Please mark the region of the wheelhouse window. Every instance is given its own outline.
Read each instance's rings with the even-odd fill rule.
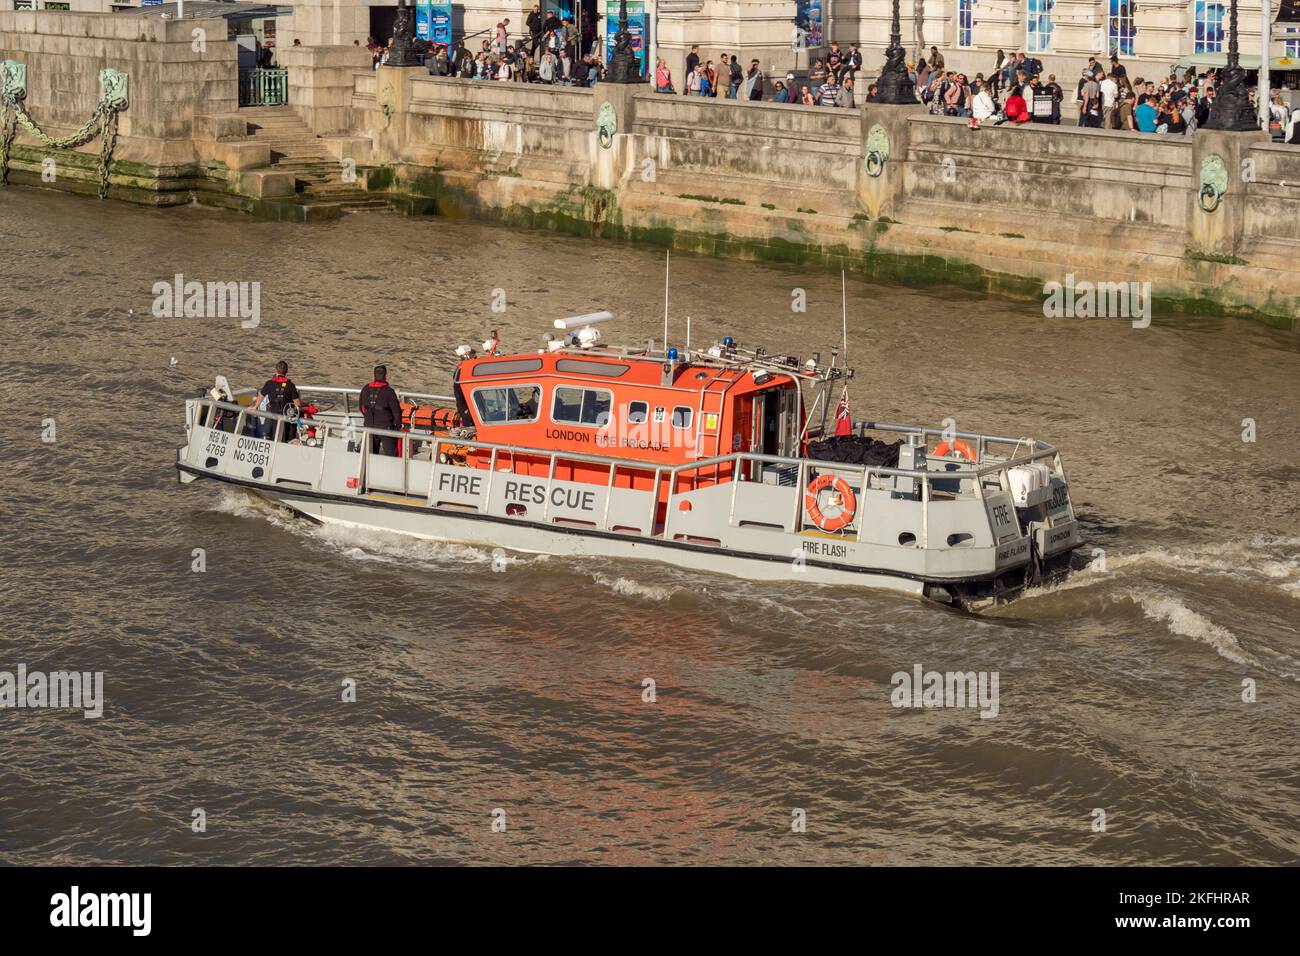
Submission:
[[[687,406],[677,406],[673,408],[672,417],[672,426],[676,428],[689,428],[691,424],[693,416],[693,410]]]
[[[557,423],[571,424],[595,427],[604,427],[609,421],[612,405],[612,391],[561,386],[555,389],[552,412],[552,420]]]
[[[631,366],[603,361],[580,359],[560,358],[556,363],[556,372],[590,375],[598,375],[606,377],[620,377],[628,371]]]
[[[640,424],[646,422],[648,413],[648,403],[643,401],[634,401],[628,404],[627,418],[628,424]]]
[[[486,362],[476,365],[472,373],[473,377],[479,377],[497,375],[519,375],[539,371],[542,367],[542,362],[540,358],[526,359]]]
[[[535,385],[525,385],[496,388],[481,388],[474,391],[473,397],[480,422],[485,425],[529,422],[537,420],[542,389]]]

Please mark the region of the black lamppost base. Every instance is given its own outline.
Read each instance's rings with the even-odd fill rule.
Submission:
[[[605,82],[628,84],[641,82],[641,70],[637,59],[631,48],[631,35],[628,30],[626,0],[620,0],[619,28],[615,36],[615,46],[607,66]]]
[[[1259,131],[1259,126],[1255,110],[1250,101],[1244,71],[1238,66],[1230,67],[1224,70],[1222,87],[1218,88],[1206,128],[1224,131],[1247,132]]]
[[[906,53],[901,43],[899,0],[893,0],[890,44],[886,51],[886,62],[877,83],[878,90],[876,98],[873,102],[889,105],[914,105],[918,102],[914,83],[907,69],[906,62]]]
[[[393,41],[389,50],[388,60],[385,66],[392,67],[404,67],[423,66],[423,62],[416,54],[411,45],[414,31],[414,26],[411,15],[411,9],[404,0],[399,0],[393,31]]]
[[[629,83],[641,83],[641,72],[638,61],[630,49],[624,52],[616,48],[608,63],[605,82],[629,84]]]
[[[873,102],[890,105],[915,105],[918,101],[914,83],[907,69],[905,61],[905,52],[901,46],[892,46],[886,50],[886,64],[877,82],[877,96]]]

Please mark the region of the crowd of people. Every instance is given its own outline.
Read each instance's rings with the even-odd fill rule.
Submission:
[[[411,46],[431,75],[470,79],[580,86],[592,86],[605,76],[605,67],[595,51],[597,37],[591,24],[585,24],[580,34],[569,17],[559,17],[554,10],[544,15],[535,3],[525,21],[526,35],[511,40],[509,18],[503,19],[472,50],[463,39],[449,45],[416,38]],[[374,69],[388,62],[392,41],[380,45],[372,36],[367,44]]]
[[[677,88],[670,65],[662,58],[657,60],[653,76],[654,89],[660,93],[679,93],[685,95],[816,106],[851,108],[857,105],[857,73],[863,68],[863,57],[857,43],[851,44],[848,51],[841,51],[839,43],[833,42],[825,60],[818,59],[809,74],[807,82],[799,83],[793,71],[774,79],[762,71],[759,60],[753,59],[744,67],[736,54],[721,53],[717,59],[702,59],[698,45],[693,45],[686,58],[681,89]]]
[[[943,54],[933,45],[928,55],[906,65],[919,100],[934,114],[968,118],[973,128],[983,123],[1061,123],[1067,98],[1072,96],[1078,126],[1144,133],[1189,134],[1206,125],[1214,109],[1219,71],[1172,73],[1158,79],[1132,78],[1116,55],[1104,66],[1093,56],[1070,92],[1032,56],[998,50],[991,71],[968,74],[946,69]],[[525,22],[527,34],[511,41],[509,19],[501,20],[473,51],[461,40],[450,46],[417,39],[413,45],[431,75],[475,79],[592,87],[606,76],[593,25],[585,24],[580,36],[572,21],[534,5]],[[763,71],[757,58],[743,64],[737,54],[721,53],[714,59],[703,59],[698,45],[691,46],[680,83],[666,60],[658,58],[649,79],[658,93],[850,109],[877,99],[876,82],[859,83],[864,58],[857,42],[842,51],[839,42],[832,42],[825,59],[816,59],[802,82],[791,71],[774,78]],[[1270,102],[1271,129],[1286,142],[1300,144],[1300,109],[1290,109],[1276,90]],[[367,45],[375,68],[386,62],[391,47],[371,39]]]
[[[1218,71],[1171,73],[1159,79],[1131,78],[1117,56],[1111,56],[1107,67],[1091,56],[1073,90],[1078,126],[1131,132],[1188,135],[1208,123],[1215,107]],[[1021,52],[1008,55],[1000,49],[990,74],[977,73],[972,81],[963,73],[945,69],[942,54],[932,46],[929,61],[923,58],[907,65],[920,99],[935,114],[969,118],[972,128],[986,122],[1060,124],[1068,92],[1052,73],[1044,75],[1042,62]],[[1300,142],[1300,110],[1289,110],[1281,94],[1275,91],[1270,102],[1271,125],[1286,142]]]

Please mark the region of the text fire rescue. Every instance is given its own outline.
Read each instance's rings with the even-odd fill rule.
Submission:
[[[553,507],[590,512],[595,510],[596,491],[577,488],[556,486],[551,489],[550,502]],[[510,502],[544,504],[547,498],[546,484],[514,480],[505,480],[503,488],[504,501]],[[458,475],[445,472],[439,475],[439,491],[449,491],[454,494],[477,495],[481,493],[482,481],[481,476]]]

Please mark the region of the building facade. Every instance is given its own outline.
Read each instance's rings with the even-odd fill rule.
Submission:
[[[1186,55],[1227,53],[1229,0],[900,0],[901,33],[910,58],[934,45],[942,51],[947,66],[972,74],[991,70],[997,50],[1026,52],[1062,77],[1085,64],[1087,56],[1116,54],[1156,75]],[[648,22],[647,57],[662,56],[679,76],[691,46],[697,43],[705,60],[733,53],[746,62],[756,57],[767,71],[805,68],[834,42],[862,44],[867,74],[878,70],[889,41],[892,0],[642,0]],[[295,12],[280,22],[281,43],[299,39],[304,46],[348,46],[391,31],[394,0],[284,0]],[[532,3],[507,0],[468,0],[452,4],[454,31],[475,46],[501,21],[508,18],[511,37],[523,37]],[[540,7],[596,22],[596,33],[603,38],[613,17],[605,18],[607,2],[616,16],[618,0],[539,0]],[[0,8],[103,11],[140,5],[141,0],[0,0]],[[1261,50],[1261,0],[1239,0],[1241,52],[1257,59]],[[1300,23],[1274,25],[1271,55],[1300,61]],[[1271,0],[1274,11],[1284,0]]]

